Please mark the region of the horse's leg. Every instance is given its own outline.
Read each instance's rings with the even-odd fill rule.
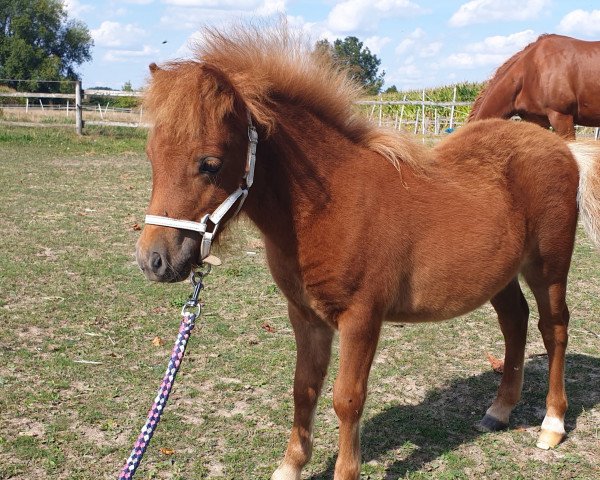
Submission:
[[[500,325],[505,341],[505,355],[503,375],[496,398],[479,424],[479,428],[484,431],[494,431],[506,428],[508,425],[510,414],[520,398],[523,384],[523,367],[529,309],[516,277],[499,293],[490,300],[497,313]]]
[[[294,329],[297,349],[296,366],[294,382],[294,418],[293,425],[284,459],[272,476],[272,480],[299,480],[301,476],[301,470],[311,458],[313,438],[313,421],[317,403],[327,371],[331,354],[331,347],[334,330],[311,313],[289,303],[288,309],[290,320]]]
[[[574,121],[573,116],[561,113],[550,109],[547,113],[551,125],[557,134],[568,140],[575,140],[576,136],[575,137]]]
[[[338,323],[340,343],[340,360],[339,371],[334,386],[333,405],[339,420],[339,452],[335,468],[334,480],[355,480],[359,478],[360,472],[360,428],[359,424],[367,394],[367,381],[377,345],[382,322],[366,313],[346,312],[339,318]]]
[[[569,266],[567,261],[562,273],[556,276],[548,274],[551,269],[546,265],[542,268],[532,271],[525,272],[525,277],[536,299],[540,316],[538,324],[548,355],[549,369],[549,388],[546,400],[547,409],[537,444],[538,448],[547,449],[557,446],[565,436],[564,423],[564,417],[568,405],[564,383],[565,354],[568,341],[568,334],[569,312],[565,300],[567,275]]]

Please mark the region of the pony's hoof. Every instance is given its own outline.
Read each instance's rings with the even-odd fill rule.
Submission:
[[[475,427],[478,431],[485,433],[499,431],[504,430],[508,428],[508,424],[501,421],[495,418],[488,414],[486,414],[481,421],[476,424]]]
[[[562,442],[565,436],[563,433],[546,430],[542,430],[540,435],[536,444],[537,447],[544,450],[548,450],[557,446]]]
[[[285,463],[281,465],[277,469],[272,475],[271,480],[301,480],[301,472],[289,465]]]

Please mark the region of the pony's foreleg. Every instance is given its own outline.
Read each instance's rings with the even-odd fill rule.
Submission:
[[[575,140],[576,137],[575,132],[574,124],[574,120],[572,115],[565,114],[552,110],[548,110],[547,115],[551,125],[557,134],[568,140]]]
[[[290,303],[288,307],[290,320],[294,329],[297,348],[296,366],[294,382],[294,421],[284,459],[272,476],[272,480],[299,480],[301,476],[301,470],[311,458],[313,438],[313,421],[317,403],[327,371],[331,353],[331,345],[334,332],[332,328],[317,318],[310,312],[295,306]]]
[[[524,357],[529,311],[528,306],[517,279],[515,278],[499,293],[490,300],[498,315],[500,325],[505,341],[505,351],[504,370],[496,398],[479,424],[479,429],[483,431],[494,431],[507,428],[510,415],[520,398],[523,384],[523,373]]]
[[[367,394],[367,383],[370,369],[375,353],[381,327],[381,321],[375,319],[369,314],[347,312],[340,316],[338,323],[340,343],[340,359],[339,372],[334,385],[333,405],[339,420],[339,453],[335,468],[334,480],[355,480],[359,478],[360,472],[360,453],[359,424]]]

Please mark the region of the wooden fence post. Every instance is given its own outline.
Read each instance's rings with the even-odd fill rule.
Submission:
[[[426,132],[425,113],[425,91],[423,88],[422,95],[422,135],[425,136]]]
[[[416,110],[415,124],[414,127],[414,134],[415,136],[418,132],[419,120],[419,115],[420,111],[418,110]]]
[[[402,128],[402,124],[404,115],[405,107],[405,103],[402,103],[399,122],[398,129],[399,130],[403,129]],[[403,98],[403,102],[406,102],[407,94],[404,94]]]
[[[457,86],[454,86],[453,97],[450,115],[450,120],[449,129],[453,131],[454,126],[454,122],[455,106],[457,94]]]
[[[76,131],[78,135],[82,135],[83,126],[82,111],[82,94],[81,81],[76,81],[75,84],[76,88],[75,89],[75,102],[76,124]]]

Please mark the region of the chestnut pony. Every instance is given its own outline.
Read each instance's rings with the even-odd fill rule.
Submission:
[[[547,128],[551,126],[558,133],[568,139],[575,139],[574,124],[600,127],[600,41],[584,41],[561,35],[547,34],[541,36],[535,41],[511,57],[498,69],[485,88],[476,99],[469,116],[469,120],[493,118],[509,118],[517,114],[524,120],[532,122]]]
[[[339,453],[335,468],[335,480],[359,478],[360,465],[359,422],[367,394],[367,382],[383,322],[437,321],[460,316],[490,300],[497,313],[506,344],[504,374],[496,397],[479,425],[487,431],[507,428],[511,412],[521,396],[528,307],[516,277],[521,274],[535,295],[540,314],[539,326],[549,357],[549,387],[546,413],[538,443],[541,448],[555,447],[563,438],[566,403],[564,371],[569,313],[564,300],[579,211],[590,236],[600,245],[600,150],[593,146],[566,144],[560,137],[531,124],[494,120],[470,123],[432,149],[368,123],[352,109],[359,89],[325,58],[317,57],[282,27],[264,32],[250,26],[221,31],[206,29],[195,60],[170,62],[159,68],[153,64],[145,104],[154,121],[146,150],[153,168],[149,215],[196,222],[217,209],[240,185],[247,163],[249,121],[259,131],[254,180],[242,210],[263,233],[269,269],[286,298],[297,345],[293,424],[285,456],[272,479],[300,479],[302,469],[311,457],[315,408],[327,372],[334,333],[339,332],[340,363],[333,391],[333,405],[339,420]],[[138,263],[149,279],[162,282],[183,280],[198,262],[202,234],[188,229],[146,224],[136,248]],[[236,214],[233,207],[222,219],[223,225]]]

